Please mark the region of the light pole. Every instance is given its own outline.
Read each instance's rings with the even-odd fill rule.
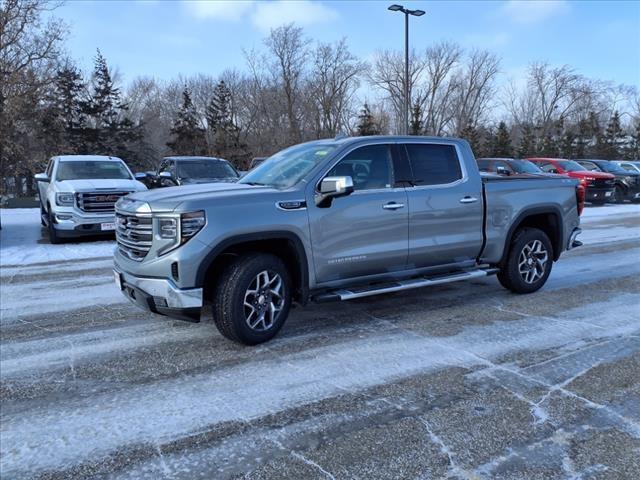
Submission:
[[[405,60],[404,89],[403,111],[404,117],[404,134],[409,134],[409,111],[410,107],[409,88],[409,15],[417,16],[418,17],[424,15],[426,12],[422,10],[409,10],[400,5],[394,4],[388,7],[388,10],[402,12],[405,16]]]

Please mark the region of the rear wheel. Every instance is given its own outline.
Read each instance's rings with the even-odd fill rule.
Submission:
[[[291,303],[291,281],[286,267],[280,258],[270,254],[255,253],[240,257],[229,265],[219,279],[213,293],[213,319],[221,334],[231,340],[248,345],[255,345],[269,340],[277,334],[287,318]]]
[[[498,274],[498,279],[504,287],[516,293],[532,293],[541,288],[546,282],[551,271],[553,263],[553,250],[548,237],[543,231],[535,228],[523,228],[516,233],[511,243],[507,259]]]

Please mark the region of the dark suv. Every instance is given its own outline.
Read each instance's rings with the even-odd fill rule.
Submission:
[[[241,177],[238,171],[226,160],[220,158],[199,156],[172,156],[163,158],[156,172],[150,172],[143,174],[137,174],[136,178],[142,181],[150,188],[164,187],[206,183],[234,183]]]
[[[575,160],[589,171],[598,172],[602,172],[611,174],[615,176],[615,189],[613,201],[616,203],[622,203],[626,200],[635,201],[640,201],[640,172],[631,172],[626,170],[612,161],[593,159],[586,159],[582,160]]]

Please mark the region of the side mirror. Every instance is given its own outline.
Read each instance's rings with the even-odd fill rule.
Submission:
[[[134,174],[134,176],[136,180],[143,182],[147,179],[148,176],[146,172],[139,172]]]
[[[171,173],[167,171],[163,171],[158,174],[158,177],[161,179],[166,179],[173,180],[173,177]]]
[[[506,168],[503,166],[498,166],[496,169],[496,173],[500,175],[510,176],[510,171]]]
[[[560,172],[556,169],[550,169],[548,172],[548,173],[557,174]]]
[[[46,173],[39,173],[34,175],[34,179],[38,182],[49,182],[50,180]]]
[[[316,196],[316,204],[318,207],[325,208],[330,206],[333,199],[349,195],[354,191],[353,181],[351,176],[334,176],[332,177],[326,177],[321,181],[319,189],[320,194]]]

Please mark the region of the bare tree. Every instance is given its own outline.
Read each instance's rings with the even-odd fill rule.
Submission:
[[[359,78],[366,70],[367,66],[350,53],[344,39],[334,44],[320,43],[313,53],[313,68],[310,75],[309,84],[312,114],[315,114],[315,133],[316,139],[327,136],[334,137],[340,129],[348,129],[348,118],[353,97],[356,90],[359,85]]]
[[[390,104],[393,110],[395,121],[395,131],[402,131],[404,120],[403,114],[404,96],[404,56],[399,52],[385,50],[376,52],[368,77],[371,84],[384,92],[385,98]],[[418,83],[426,66],[424,57],[417,55],[414,50],[410,52],[409,82],[408,86],[410,100],[412,98],[412,94]]]
[[[45,87],[49,84],[56,72],[55,66],[61,54],[62,41],[66,34],[66,27],[61,21],[54,19],[45,19],[43,17],[58,6],[41,0],[4,0],[0,5],[0,160],[5,170],[28,172],[32,167],[32,163],[41,164],[45,158],[39,158],[35,146],[37,129],[32,125],[38,114],[37,109]]]
[[[419,98],[422,102],[421,106],[425,117],[422,122],[425,133],[435,135],[442,135],[450,123],[452,116],[452,110],[451,106],[457,85],[453,78],[463,53],[463,51],[459,45],[449,42],[441,42],[427,49],[425,53],[425,71],[426,77],[424,85],[420,90]]]
[[[468,61],[456,77],[455,81],[456,87],[452,102],[453,118],[452,132],[459,136],[463,129],[470,125],[475,126],[485,117],[493,103],[494,96],[496,92],[495,83],[500,67],[500,60],[494,55],[487,51],[475,50],[470,55]]]
[[[282,91],[285,102],[289,133],[293,142],[301,141],[302,135],[300,126],[301,114],[300,108],[303,86],[304,75],[309,55],[309,40],[303,37],[303,29],[292,24],[288,24],[272,30],[265,43],[271,56],[270,66],[269,66],[273,81],[278,89]]]

